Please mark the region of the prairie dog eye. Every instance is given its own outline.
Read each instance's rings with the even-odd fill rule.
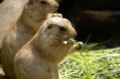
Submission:
[[[49,27],[48,25],[48,29],[51,29],[52,28],[51,24]]]
[[[63,27],[59,27],[59,28],[61,31],[65,31],[67,30]]]
[[[47,3],[46,1],[40,1],[40,3],[44,4],[48,4]]]

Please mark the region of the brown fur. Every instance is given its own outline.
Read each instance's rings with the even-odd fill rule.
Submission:
[[[29,0],[29,1],[25,6],[23,12],[20,17],[14,24],[14,25],[10,27],[8,31],[3,40],[2,47],[1,60],[3,69],[6,75],[11,79],[16,79],[16,77],[14,71],[14,65],[13,67],[14,57],[15,55],[21,47],[27,43],[35,34],[38,30],[40,26],[47,18],[51,17],[52,14],[49,14],[54,12],[56,11],[58,7],[58,3],[56,1],[52,0]]]
[[[72,27],[70,22],[66,19],[65,19],[58,17],[53,17],[48,19],[43,23],[34,37],[21,49],[19,51],[16,55],[14,61],[14,65],[15,71],[17,78],[18,79],[60,79],[58,74],[57,65],[65,56],[77,50],[79,50],[73,42],[74,41],[73,38],[77,35],[76,30]],[[78,42],[79,46],[82,46],[82,42]],[[65,41],[67,41],[67,43],[62,43]]]

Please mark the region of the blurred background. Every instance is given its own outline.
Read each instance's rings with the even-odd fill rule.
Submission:
[[[120,46],[120,0],[60,0],[60,6],[58,10],[58,13],[62,13],[64,17],[69,19],[72,22],[78,33],[78,35],[76,39],[85,42],[87,39],[88,41],[88,43],[98,43],[99,45],[103,45],[107,47],[108,48]]]
[[[76,38],[76,40],[86,42],[87,40],[87,43],[98,43],[98,45],[103,45],[108,48],[111,48],[120,46],[120,0],[56,0],[58,1],[60,5],[58,11],[56,12],[61,13],[62,13],[64,18],[65,18],[69,19],[72,23],[75,29],[77,30],[78,34]],[[2,0],[0,1],[1,3],[2,1]]]

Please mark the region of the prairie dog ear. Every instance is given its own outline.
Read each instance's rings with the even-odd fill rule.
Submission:
[[[33,6],[34,1],[32,0],[28,0],[27,6],[28,4],[29,8],[32,4]]]
[[[32,5],[33,5],[33,0],[29,0],[29,4]]]
[[[28,6],[30,10],[35,10],[34,5],[35,1],[33,0],[29,0],[27,4],[27,6]]]

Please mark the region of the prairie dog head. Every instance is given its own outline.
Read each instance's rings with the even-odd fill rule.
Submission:
[[[71,38],[74,38],[77,34],[76,30],[73,28],[70,21],[64,18],[57,17],[54,17],[47,19],[40,28],[39,30],[40,34],[40,37],[43,37],[40,39],[47,39],[51,42],[55,41],[54,42],[56,41],[57,42],[67,41]]]
[[[29,11],[34,13],[38,12],[36,13],[51,13],[55,12],[58,8],[59,5],[58,4],[55,0],[29,0],[29,1],[26,6]]]

